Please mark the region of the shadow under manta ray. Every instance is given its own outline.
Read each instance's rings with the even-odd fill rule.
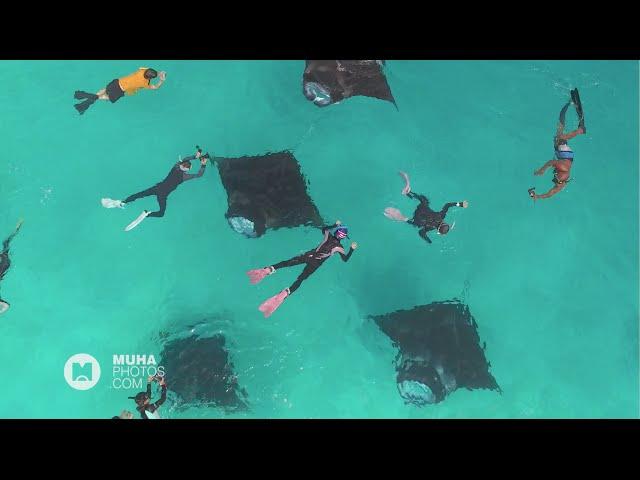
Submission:
[[[383,70],[384,60],[306,60],[305,69],[303,76],[303,94],[318,107],[322,107],[336,103],[353,96],[366,96],[388,101],[398,108]]]
[[[399,392],[406,402],[421,406],[438,403],[444,400],[446,396],[458,388],[495,390],[501,393],[500,387],[489,371],[490,363],[486,360],[484,352],[486,344],[481,345],[476,323],[467,306],[456,300],[414,307],[410,310],[402,310],[387,314],[370,317],[400,350],[395,360],[397,375],[397,384]]]
[[[228,199],[228,209],[225,215],[231,227],[237,232],[250,238],[256,238],[265,234],[267,229],[273,229],[306,225],[320,226],[324,224],[317,208],[307,192],[307,182],[294,155],[288,151],[262,155],[233,158],[216,157],[215,161]]]
[[[227,411],[244,411],[248,409],[247,398],[247,393],[244,388],[239,387],[228,352],[225,347],[225,336],[218,334],[212,337],[202,338],[194,335],[184,338],[173,340],[166,343],[160,355],[161,359],[160,364],[164,366],[168,379],[168,389],[176,394],[178,408],[190,406],[205,405],[220,407]]]

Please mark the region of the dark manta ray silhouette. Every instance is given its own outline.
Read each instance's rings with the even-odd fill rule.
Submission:
[[[246,401],[247,395],[246,391],[239,387],[228,352],[225,348],[225,337],[219,334],[212,337],[204,338],[194,336],[170,341],[165,344],[160,356],[168,378],[168,389],[174,392],[178,398],[178,406],[184,406],[198,404],[214,405],[228,411],[239,411],[248,409]]]
[[[372,97],[392,102],[397,107],[383,71],[384,61],[378,60],[307,60],[303,77],[303,93],[305,97],[319,107],[326,106],[356,95]]]
[[[238,158],[215,158],[222,183],[226,191],[228,199],[228,209],[225,215],[231,227],[237,232],[251,238],[261,237],[268,229],[306,225],[322,226],[323,222],[317,208],[308,194],[306,187],[307,183],[293,154],[287,151],[256,156],[246,156]]]
[[[395,361],[396,366],[398,390],[407,403],[422,405],[438,403],[444,400],[446,396],[458,388],[475,389],[485,389],[501,391],[495,379],[489,372],[490,363],[485,358],[484,351],[486,344],[481,347],[476,323],[467,306],[457,300],[442,302],[435,302],[425,306],[418,306],[410,310],[401,310],[389,314],[370,317],[400,350]]]

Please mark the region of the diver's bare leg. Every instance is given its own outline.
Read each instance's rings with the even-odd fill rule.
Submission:
[[[99,98],[97,99],[104,100],[109,100],[109,98],[106,92],[106,88],[97,92],[96,94]]]

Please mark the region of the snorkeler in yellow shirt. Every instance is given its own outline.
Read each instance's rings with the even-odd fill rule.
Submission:
[[[154,90],[160,88],[166,77],[166,72],[158,72],[152,68],[140,67],[136,72],[121,78],[112,81],[103,89],[94,94],[82,91],[75,91],[74,98],[83,102],[73,105],[81,115],[97,100],[108,100],[114,103],[125,95],[133,95],[142,89],[150,89]],[[154,85],[151,84],[151,80],[158,77],[159,81]]]

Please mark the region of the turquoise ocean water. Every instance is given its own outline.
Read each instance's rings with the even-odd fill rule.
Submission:
[[[639,417],[638,346],[638,62],[485,61],[388,61],[387,76],[398,105],[359,96],[320,110],[301,95],[302,61],[0,61],[0,237],[6,238],[20,217],[26,221],[11,247],[12,267],[0,285],[0,293],[13,307],[0,318],[0,373],[4,386],[0,401],[0,418],[108,418],[133,405],[128,391],[112,388],[112,354],[159,354],[159,332],[183,332],[196,323],[200,333],[225,333],[239,382],[248,392],[251,407],[248,413],[228,414],[212,407],[177,411],[169,400],[161,412],[167,418],[629,418]],[[310,183],[309,192],[327,221],[342,219],[359,245],[348,265],[332,258],[266,321],[256,306],[291,283],[299,270],[283,270],[256,286],[250,286],[244,271],[286,259],[317,244],[321,235],[310,227],[272,231],[256,241],[234,233],[225,221],[226,197],[215,168],[209,166],[204,177],[181,186],[171,197],[163,220],[149,219],[131,233],[122,230],[143,208],[156,208],[152,197],[120,211],[101,208],[100,197],[123,198],[162,179],[179,154],[191,154],[196,142],[220,156],[231,157],[292,149]],[[494,374],[504,393],[458,390],[440,404],[424,408],[405,405],[395,388],[394,347],[366,316],[459,297],[467,283],[466,301],[477,321]],[[570,142],[576,153],[572,182],[555,198],[533,204],[525,191],[534,184],[541,194],[551,185],[551,172],[537,178],[531,173],[552,156],[552,140],[559,111],[573,87],[579,87],[589,133]],[[426,246],[413,227],[390,222],[381,213],[389,205],[411,214],[416,204],[401,196],[400,169],[410,173],[414,190],[428,194],[436,208],[447,201],[469,200],[470,208],[451,211],[457,227],[451,234]],[[81,118],[72,107],[75,89],[94,91],[145,64],[167,72],[167,82],[158,92],[145,91],[114,104],[97,103]],[[90,391],[75,391],[64,382],[63,366],[71,354],[91,353],[102,365],[102,380]],[[569,109],[569,128],[576,126],[575,113]]]

